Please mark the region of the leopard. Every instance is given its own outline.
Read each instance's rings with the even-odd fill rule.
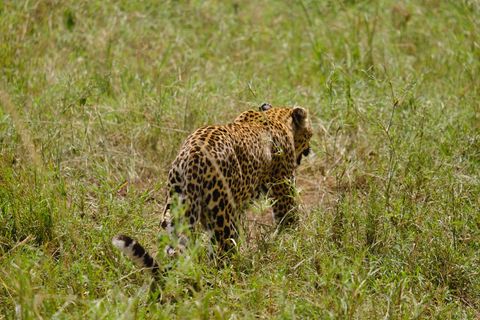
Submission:
[[[273,217],[277,226],[282,228],[294,225],[298,222],[298,198],[295,191],[295,173],[302,160],[310,153],[310,142],[313,132],[308,112],[304,107],[274,107],[265,102],[256,110],[248,110],[237,116],[234,121],[223,125],[212,125],[199,128],[187,137],[172,164],[168,174],[167,189],[168,194],[161,225],[171,237],[178,237],[177,246],[169,245],[164,249],[169,257],[183,251],[188,244],[188,237],[176,233],[176,220],[171,214],[172,206],[179,206],[183,208],[182,217],[191,231],[198,225],[209,234],[212,241],[220,254],[232,251],[236,247],[239,233],[238,224],[245,216],[246,209],[251,202],[264,194],[272,200]],[[130,258],[139,266],[149,270],[156,276],[165,271],[155,259],[134,239],[125,235],[117,235],[112,240],[113,245]]]

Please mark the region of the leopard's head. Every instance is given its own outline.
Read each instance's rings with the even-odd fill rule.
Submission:
[[[295,153],[295,157],[297,165],[300,165],[303,156],[308,156],[310,152],[310,142],[313,132],[307,110],[301,107],[285,108],[273,108],[270,104],[264,103],[259,108],[260,112],[264,112],[271,121],[278,121],[284,123],[291,129],[294,140]]]
[[[308,156],[311,150],[310,146],[310,142],[313,132],[307,110],[301,107],[294,107],[291,112],[292,122],[292,130],[294,138],[295,154],[297,165],[300,165],[302,156]]]

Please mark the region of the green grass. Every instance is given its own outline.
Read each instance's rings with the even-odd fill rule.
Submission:
[[[318,318],[397,319],[430,318],[476,319],[480,314],[480,7],[476,1],[324,1],[179,1],[2,1],[0,10],[0,318],[209,318]],[[160,252],[166,240],[159,227],[166,174],[182,140],[199,125],[230,122],[240,111],[256,108],[264,100],[274,105],[302,105],[310,110],[315,131],[312,148],[316,155],[305,162],[298,174],[299,193],[304,204],[298,229],[275,235],[267,220],[268,200],[251,209],[261,221],[246,223],[239,251],[229,267],[219,269],[205,257],[202,245],[193,245],[166,279],[163,291],[149,291],[150,279],[110,245],[110,238],[119,233],[134,235],[153,252]],[[155,301],[161,293],[163,304]]]

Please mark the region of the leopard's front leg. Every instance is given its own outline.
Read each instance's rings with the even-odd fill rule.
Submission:
[[[297,213],[298,209],[298,204],[296,200],[296,193],[295,189],[294,178],[289,178],[283,179],[277,182],[273,183],[270,190],[270,194],[274,201],[273,208],[274,221],[282,227],[291,226],[297,223],[298,219]]]

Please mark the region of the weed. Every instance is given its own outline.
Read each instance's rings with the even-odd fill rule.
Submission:
[[[480,311],[480,117],[479,100],[480,48],[480,14],[475,1],[316,1],[285,2],[143,1],[3,1],[0,10],[0,318],[358,318],[478,318]],[[229,122],[241,111],[256,107],[265,101],[275,105],[302,105],[310,110],[316,132],[312,145],[315,156],[305,160],[298,172],[298,191],[303,203],[297,229],[275,234],[268,198],[262,200],[248,212],[239,241],[239,251],[228,266],[219,269],[207,256],[207,249],[201,235],[189,248],[187,254],[172,262],[161,253],[168,240],[159,225],[165,198],[164,181],[171,161],[188,133],[201,125]],[[133,235],[163,262],[173,266],[162,287],[151,289],[151,278],[117,253],[109,242],[118,232]]]

